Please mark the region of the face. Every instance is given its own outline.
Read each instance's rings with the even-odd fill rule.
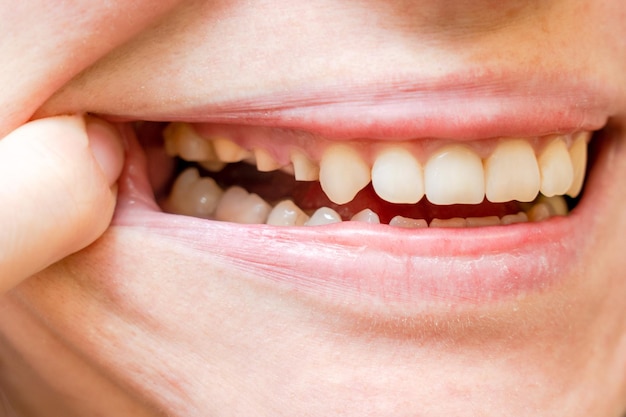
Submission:
[[[95,244],[36,275],[4,297],[0,320],[3,390],[15,409],[29,415],[85,415],[260,416],[517,415],[620,416],[626,411],[626,265],[622,248],[626,241],[626,193],[617,181],[626,175],[626,5],[620,0],[488,1],[226,1],[147,4],[88,27],[99,36],[92,49],[77,41],[64,59],[64,75],[22,96],[35,117],[89,111],[118,124],[129,144],[115,217],[109,230]],[[79,22],[74,30],[88,32]]]

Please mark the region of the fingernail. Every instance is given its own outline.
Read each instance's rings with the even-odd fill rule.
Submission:
[[[109,185],[113,185],[118,179],[122,171],[124,160],[124,149],[121,136],[118,130],[113,125],[102,120],[91,116],[86,116],[86,130],[89,140],[89,145],[94,156],[106,178],[108,179]]]

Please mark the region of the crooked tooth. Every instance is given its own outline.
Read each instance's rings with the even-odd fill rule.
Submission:
[[[585,176],[585,172],[587,163],[587,139],[590,134],[585,132],[578,135],[574,142],[570,148],[569,152],[573,167],[574,172],[574,176],[571,187],[567,191],[567,195],[576,198],[582,189]]]
[[[550,143],[541,153],[538,159],[541,177],[541,183],[540,190],[542,194],[549,197],[557,195],[563,195],[571,188],[574,177],[574,170],[567,146],[562,139],[558,138]]]
[[[424,187],[421,163],[406,149],[399,147],[392,147],[386,149],[379,153],[373,165],[371,173],[372,183],[374,189],[378,196],[389,202],[401,204],[401,203],[412,204],[417,202],[424,196]]]
[[[254,150],[254,155],[256,162],[257,170],[261,172],[268,172],[276,170],[282,167],[273,157],[269,152],[263,149],[258,148]]]
[[[226,190],[223,195],[217,206],[215,214],[216,220],[233,222],[245,224],[262,224],[266,222],[272,207],[269,204],[256,194],[251,194],[241,187],[234,186]]]
[[[344,204],[350,202],[360,190],[364,188],[370,181],[371,172],[370,168],[360,156],[356,150],[346,145],[340,144],[331,146],[325,151],[320,163],[320,184],[323,190],[331,201],[337,204]]]
[[[268,225],[279,226],[302,226],[309,220],[309,216],[290,200],[284,200],[277,204],[270,213],[267,222]]]
[[[394,216],[389,223],[390,226],[404,228],[428,228],[428,223],[423,219],[414,219],[406,217],[400,216]]]
[[[304,226],[316,226],[337,223],[341,222],[342,220],[340,216],[337,212],[330,208],[326,207],[323,207],[316,210],[309,220],[305,222]]]
[[[485,161],[485,189],[487,199],[492,202],[503,202],[517,200],[523,202],[528,202],[534,200],[538,193],[540,185],[540,176],[538,164],[532,147],[527,141],[514,139],[516,140],[506,140],[498,144],[495,150]]]
[[[319,173],[320,169],[318,165],[314,164],[307,156],[302,153],[298,151],[293,151],[291,155],[291,159],[293,166],[294,176],[297,181],[317,181],[319,178]]]
[[[435,152],[429,159],[425,166],[424,171],[425,192],[428,199],[431,203],[440,205],[461,204],[477,204],[483,201],[485,193],[485,187],[483,165],[479,156],[472,150],[462,145],[449,145]]]
[[[350,220],[353,221],[372,224],[380,224],[380,220],[378,215],[370,209],[364,209],[353,216]]]
[[[252,154],[234,142],[230,140],[221,138],[213,139],[213,146],[218,159],[223,162],[233,163],[241,161],[251,156]]]

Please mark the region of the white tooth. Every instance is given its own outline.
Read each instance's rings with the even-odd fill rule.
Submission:
[[[534,205],[527,213],[529,221],[533,222],[537,222],[545,220],[551,217],[551,212],[550,208],[547,204],[543,203],[539,203]]]
[[[219,172],[227,165],[225,162],[217,161],[202,161],[198,163],[201,166],[205,169],[211,172]]]
[[[378,215],[370,209],[364,209],[353,216],[350,220],[353,221],[372,224],[380,224],[380,220]]]
[[[523,212],[518,212],[520,213],[510,215],[506,215],[502,217],[501,222],[502,225],[506,225],[518,223],[523,223],[528,222],[528,216]]]
[[[390,226],[404,228],[427,228],[428,226],[427,222],[423,219],[414,219],[401,216],[394,216],[389,223]]]
[[[230,140],[221,138],[213,139],[213,145],[217,156],[220,161],[231,163],[241,161],[246,158],[251,156],[251,153],[238,145],[234,142]]]
[[[216,220],[233,222],[247,224],[261,224],[265,223],[271,210],[271,206],[256,194],[251,194],[241,187],[234,186],[225,191],[218,205],[215,214]]]
[[[434,153],[427,162],[424,170],[425,192],[428,199],[431,203],[440,205],[461,204],[478,204],[484,200],[485,190],[483,167],[480,157],[472,150],[462,145],[449,145]]]
[[[574,177],[574,172],[569,152],[565,143],[562,139],[555,139],[543,150],[538,159],[541,176],[541,183],[540,190],[543,195],[550,197],[556,195],[563,195],[568,191],[572,184]]]
[[[486,227],[500,225],[501,223],[499,216],[489,216],[485,217],[469,217],[465,220],[468,227]]]
[[[571,186],[566,194],[572,197],[577,197],[582,188],[585,176],[585,172],[587,163],[587,139],[589,134],[585,132],[578,135],[571,147],[569,151],[574,171],[574,178]]]
[[[286,200],[277,204],[272,210],[269,215],[267,222],[268,225],[279,226],[302,226],[309,220],[309,216],[290,200]]]
[[[193,215],[193,203],[188,198],[189,191],[195,182],[200,178],[198,170],[195,168],[186,168],[176,179],[172,187],[172,189],[165,205],[166,211],[177,214]]]
[[[320,183],[323,190],[331,201],[337,204],[344,204],[352,201],[356,194],[370,182],[370,177],[371,173],[370,168],[360,156],[356,150],[349,146],[341,144],[330,146],[326,150],[320,163]]]
[[[197,180],[190,188],[187,197],[193,205],[191,215],[198,217],[209,218],[212,216],[222,195],[223,191],[221,189],[212,178],[204,177]]]
[[[322,207],[315,211],[308,221],[305,222],[304,226],[316,226],[337,223],[341,222],[342,220],[339,214],[335,211],[327,207]]]
[[[320,168],[310,160],[309,160],[307,156],[302,153],[298,151],[293,151],[291,155],[291,159],[293,166],[294,176],[297,181],[317,181],[319,178],[319,172]]]
[[[401,203],[412,204],[417,202],[424,196],[424,189],[422,167],[418,160],[407,150],[400,147],[393,147],[384,150],[378,155],[373,165],[371,174],[373,187],[377,194],[383,199],[392,203]]]
[[[258,148],[254,150],[254,156],[256,160],[257,170],[263,172],[268,172],[276,170],[280,168],[281,166],[273,157],[269,152],[263,149]]]
[[[467,226],[467,222],[465,218],[460,218],[440,219],[434,218],[429,225],[429,227],[444,228],[463,228]]]
[[[538,194],[540,183],[540,176],[538,164],[532,146],[527,142],[523,140],[512,139],[501,142],[485,162],[485,186],[487,199],[492,202],[503,202],[515,200],[526,202],[534,200]]]

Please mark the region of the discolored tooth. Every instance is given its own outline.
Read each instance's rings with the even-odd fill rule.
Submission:
[[[551,217],[551,212],[550,208],[547,204],[543,203],[538,203],[533,206],[527,213],[529,221],[533,222],[537,222],[545,220]]]
[[[267,222],[268,225],[279,226],[302,226],[309,220],[309,216],[290,200],[284,200],[277,204],[270,213]]]
[[[198,164],[208,171],[213,172],[219,172],[227,165],[225,162],[217,161],[202,161],[198,163]]]
[[[364,209],[353,216],[350,220],[353,221],[372,224],[380,224],[380,220],[378,215],[370,209]]]
[[[200,137],[190,125],[186,123],[176,123],[176,130],[178,137],[178,152],[181,158],[188,161],[199,161],[214,160],[216,155],[211,142]]]
[[[569,209],[565,200],[562,196],[556,196],[550,197],[540,196],[538,200],[539,203],[544,203],[549,207],[551,215],[565,216],[569,213]]]
[[[221,161],[230,163],[242,161],[246,158],[251,156],[252,154],[234,142],[227,139],[219,138],[213,140],[213,144],[217,158]]]
[[[492,202],[504,202],[516,200],[526,202],[534,200],[538,193],[540,185],[540,176],[538,164],[532,146],[524,140],[513,139],[500,142],[494,151],[485,162],[485,186],[487,199]]]
[[[327,207],[323,207],[316,210],[309,220],[305,222],[304,226],[315,226],[324,225],[342,222],[340,215],[335,211]]]
[[[501,224],[503,225],[507,225],[519,223],[523,223],[528,222],[528,218],[527,214],[523,212],[518,212],[520,213],[510,215],[506,215],[501,218]]]
[[[254,156],[256,160],[257,170],[263,172],[268,172],[276,170],[282,167],[273,157],[269,152],[263,149],[258,148],[254,150]]]
[[[582,189],[584,181],[587,162],[587,141],[589,133],[579,133],[570,148],[569,152],[573,167],[574,172],[574,176],[571,187],[567,191],[567,195],[576,198]]]
[[[291,155],[291,159],[293,166],[294,176],[297,181],[317,181],[319,178],[319,174],[320,168],[310,160],[306,155],[301,152],[297,151],[293,151]]]
[[[331,146],[325,151],[320,163],[320,183],[323,190],[331,201],[337,204],[344,204],[352,201],[356,194],[370,182],[370,168],[360,156],[356,150],[349,146],[341,144]]]
[[[429,227],[433,228],[463,228],[467,226],[467,222],[465,218],[460,218],[440,219],[434,218],[429,225]]]
[[[389,223],[390,226],[402,228],[427,228],[428,226],[426,220],[422,219],[414,219],[401,216],[394,216]]]
[[[485,190],[484,174],[482,160],[474,151],[463,145],[449,145],[435,152],[429,159],[424,168],[425,191],[427,198],[431,203],[440,205],[461,204],[479,204],[484,200]]]
[[[557,138],[550,143],[540,154],[538,161],[541,177],[541,181],[540,190],[543,195],[550,197],[556,195],[562,195],[566,193],[572,185],[574,177],[574,172],[569,152],[565,143],[562,139]]]
[[[418,202],[424,196],[424,189],[422,167],[418,160],[406,149],[399,147],[392,147],[384,150],[378,154],[372,168],[371,175],[373,188],[380,197],[388,202],[402,204],[400,203],[411,204]]]
[[[488,216],[484,217],[467,217],[466,222],[467,227],[486,227],[500,225],[501,223],[499,216]]]
[[[251,194],[241,187],[234,186],[226,190],[218,204],[215,215],[216,220],[233,222],[245,224],[261,224],[265,223],[271,210],[271,206],[256,194]]]
[[[165,210],[172,213],[188,215],[193,215],[193,203],[190,202],[187,197],[191,188],[195,182],[199,180],[200,176],[197,168],[188,168],[177,176],[170,193],[164,206]]]
[[[209,218],[214,214],[218,203],[222,195],[223,191],[212,178],[204,177],[196,181],[189,190],[188,197],[187,197],[193,205],[191,215],[196,217]]]
[[[178,137],[176,133],[178,123],[169,123],[165,128],[162,133],[164,141],[164,146],[166,154],[172,157],[178,156]]]

